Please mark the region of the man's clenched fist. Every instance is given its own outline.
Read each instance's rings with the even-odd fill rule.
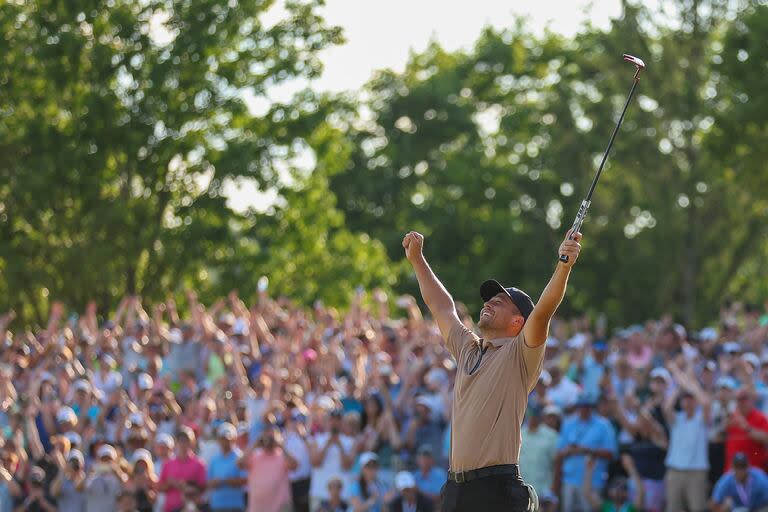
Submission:
[[[412,263],[422,256],[422,252],[424,240],[424,236],[414,230],[405,235],[402,243],[405,250],[406,258]]]

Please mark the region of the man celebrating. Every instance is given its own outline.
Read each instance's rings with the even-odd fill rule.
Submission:
[[[541,372],[550,320],[564,296],[569,274],[580,253],[580,233],[562,243],[557,254],[568,255],[568,262],[558,262],[555,272],[536,306],[526,293],[514,287],[504,288],[495,280],[484,281],[479,290],[485,303],[477,323],[483,338],[477,336],[463,325],[458,317],[453,299],[432,271],[423,254],[423,235],[411,231],[402,239],[406,257],[414,268],[423,298],[434,318],[458,367],[454,390],[449,478],[443,490],[442,512],[485,511],[521,512],[538,508],[535,491],[521,479],[518,463],[521,440],[521,426],[527,406],[528,395],[535,385]]]

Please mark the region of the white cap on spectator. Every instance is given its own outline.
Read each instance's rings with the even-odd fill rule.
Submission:
[[[104,444],[99,447],[97,451],[97,457],[100,458],[108,457],[113,460],[116,460],[117,456],[116,451],[114,447],[108,444]]]
[[[422,395],[422,396],[417,397],[415,403],[417,405],[422,405],[430,409],[430,411],[433,407],[433,405],[431,401],[430,401],[428,397]]]
[[[50,373],[50,372],[46,371],[42,373],[40,377],[40,381],[43,382],[55,383],[56,381],[55,377]]]
[[[228,422],[225,422],[218,426],[217,432],[219,437],[230,440],[234,440],[237,436],[237,430],[235,426]]]
[[[370,463],[373,462],[378,462],[378,457],[376,453],[372,452],[364,452],[360,457],[360,467],[364,467]]]
[[[219,323],[231,326],[235,323],[236,320],[234,315],[230,312],[228,313],[224,313],[220,315],[218,321]]]
[[[332,410],[336,408],[334,401],[330,397],[326,396],[322,396],[318,398],[316,403],[318,407],[327,411]]]
[[[170,449],[173,449],[175,445],[175,442],[172,436],[166,433],[161,433],[156,436],[155,444],[165,446]]]
[[[686,339],[687,335],[686,329],[680,324],[675,324],[674,323],[673,328],[677,335],[681,338]]]
[[[715,385],[716,388],[720,388],[735,389],[737,386],[735,381],[732,377],[722,376],[716,380]]]
[[[448,384],[448,376],[446,371],[440,368],[433,368],[425,375],[425,382],[430,385],[432,384],[439,385],[443,386]]]
[[[587,335],[583,333],[577,333],[571,338],[567,341],[566,345],[568,348],[577,349],[583,348],[586,343],[588,339]]]
[[[140,390],[146,391],[147,390],[151,390],[154,386],[154,380],[148,373],[143,373],[138,376],[137,380],[137,384]]]
[[[662,367],[655,367],[650,373],[650,378],[660,378],[664,380],[668,384],[672,383],[672,379],[671,375],[667,369]]]
[[[540,379],[541,381],[544,385],[545,386],[549,386],[551,383],[551,377],[550,373],[546,370],[541,371]]]
[[[83,453],[76,449],[71,449],[67,455],[66,460],[68,461],[77,460],[81,469],[84,465],[84,458]]]
[[[729,353],[731,354],[741,352],[741,346],[736,342],[728,342],[723,345],[723,350],[725,353]]]
[[[92,389],[92,387],[89,381],[85,379],[79,379],[74,382],[73,387],[75,391],[82,391],[90,393]]]
[[[243,421],[238,424],[237,429],[238,436],[246,434],[250,434],[250,426],[247,422]]]
[[[416,482],[413,474],[407,471],[401,471],[396,474],[395,481],[395,486],[398,491],[402,491],[406,489],[411,489],[416,487]]]
[[[61,408],[57,413],[56,418],[58,423],[63,423],[67,422],[75,424],[77,423],[77,415],[71,407],[65,406]]]
[[[240,335],[244,336],[249,334],[248,326],[245,319],[239,317],[235,322],[232,331],[232,335]]]
[[[68,439],[72,447],[82,447],[82,439],[80,435],[76,432],[72,431],[67,432],[62,435],[67,439]]]
[[[114,358],[111,355],[107,354],[103,354],[101,357],[101,362],[106,366],[109,368],[113,368],[116,367],[116,362]]]
[[[751,364],[754,368],[759,368],[761,364],[760,359],[756,354],[749,352],[751,353],[746,353],[741,356],[743,360]]]
[[[128,421],[130,422],[131,426],[144,426],[145,421],[144,420],[143,414],[139,412],[134,412],[129,415]]]
[[[546,346],[549,348],[558,348],[560,347],[560,343],[558,339],[552,336],[549,336],[546,341]]]
[[[706,341],[713,341],[718,339],[718,333],[716,329],[712,327],[708,327],[701,330],[699,334],[700,339]]]
[[[545,406],[542,412],[543,415],[556,415],[554,416],[562,417],[562,410],[556,405],[552,404]]]
[[[169,334],[168,338],[171,343],[175,343],[177,344],[182,343],[183,339],[183,335],[181,330],[177,328],[173,328],[169,330]]]
[[[140,460],[142,460],[148,463],[152,463],[152,458],[151,454],[148,450],[143,448],[138,448],[140,449],[135,450],[131,458],[131,462],[134,464]]]

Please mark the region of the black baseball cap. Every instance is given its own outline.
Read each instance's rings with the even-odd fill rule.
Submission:
[[[529,295],[523,291],[515,287],[511,287],[505,288],[497,281],[493,279],[489,279],[482,283],[480,290],[481,299],[486,302],[499,293],[505,293],[519,309],[523,317],[527,320],[534,307],[534,303]]]
[[[742,469],[749,466],[749,462],[747,456],[742,452],[737,452],[733,457],[732,461],[732,465],[736,468]]]

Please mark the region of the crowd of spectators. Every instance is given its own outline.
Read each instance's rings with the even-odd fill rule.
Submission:
[[[54,302],[46,329],[10,332],[13,312],[0,317],[0,464],[0,511],[129,511],[372,512],[437,510],[448,466],[452,387],[457,369],[433,323],[423,318],[415,298],[406,296],[393,301],[404,314],[390,314],[388,296],[377,290],[365,302],[360,291],[343,313],[318,302],[310,310],[261,290],[250,308],[235,293],[206,308],[191,291],[186,294],[186,314],[182,319],[172,298],[147,310],[138,297],[125,297],[111,318],[100,318],[93,302],[82,316],[68,315],[61,304]],[[520,458],[522,477],[537,489],[543,511],[701,511],[758,510],[768,504],[768,362],[768,313],[755,306],[728,303],[713,326],[693,332],[665,317],[609,333],[602,319],[554,320],[542,375],[529,399]],[[469,328],[475,323],[461,304],[460,317]]]

